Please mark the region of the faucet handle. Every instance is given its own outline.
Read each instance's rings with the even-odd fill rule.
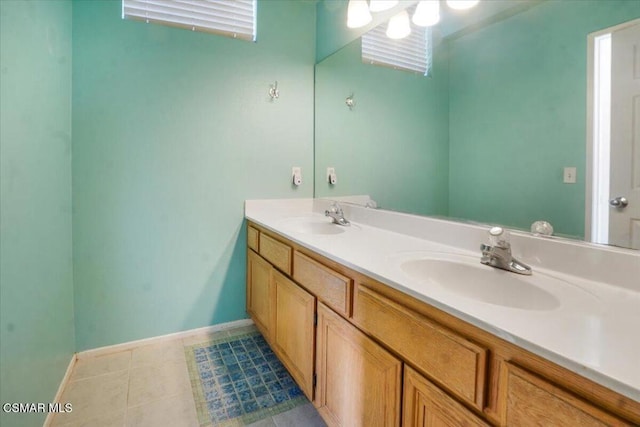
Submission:
[[[510,247],[509,239],[509,235],[508,231],[501,227],[495,226],[497,227],[493,227],[489,230],[490,238],[490,242],[491,246],[502,248],[506,248]]]
[[[330,206],[328,210],[324,211],[327,216],[329,213],[342,215],[342,209],[338,203],[337,202],[333,202]]]

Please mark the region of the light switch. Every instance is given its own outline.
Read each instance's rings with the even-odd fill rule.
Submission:
[[[564,183],[575,184],[576,182],[576,167],[565,167],[564,170],[563,181]]]

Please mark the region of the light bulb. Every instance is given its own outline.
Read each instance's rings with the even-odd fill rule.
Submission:
[[[411,32],[409,16],[406,10],[403,10],[397,14],[390,19],[389,22],[386,33],[387,37],[394,39],[401,39],[408,36]]]
[[[440,20],[440,15],[439,0],[423,0],[418,3],[412,19],[412,21],[415,25],[424,27],[436,25]]]
[[[379,12],[390,9],[397,5],[398,4],[398,0],[370,0],[369,8],[371,12]]]
[[[358,28],[362,27],[366,25],[372,21],[372,17],[369,11],[368,5],[366,0],[349,0],[347,14],[347,27],[352,28]]]
[[[460,10],[465,10],[471,8],[476,5],[479,1],[480,0],[447,0],[447,4],[451,9]]]

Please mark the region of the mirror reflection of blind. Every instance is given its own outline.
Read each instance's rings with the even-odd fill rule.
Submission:
[[[429,28],[412,28],[411,34],[403,39],[395,40],[386,36],[386,25],[380,25],[362,36],[362,61],[369,64],[386,66],[402,70],[417,72],[426,76],[430,75],[432,62],[432,51],[431,32]]]
[[[122,0],[122,12],[123,18],[139,20],[184,28],[194,31],[208,32],[251,41],[255,41],[256,35],[256,0]]]

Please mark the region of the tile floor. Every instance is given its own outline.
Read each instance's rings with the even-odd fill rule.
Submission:
[[[225,334],[247,333],[256,329],[251,326],[210,335],[198,335],[155,344],[142,346],[129,350],[93,357],[86,357],[78,360],[63,393],[61,403],[72,402],[73,412],[56,414],[52,426],[79,427],[143,426],[194,427],[199,426],[194,397],[192,391],[184,348],[219,338]],[[288,427],[298,426],[321,427],[325,425],[313,406],[309,403],[256,422],[250,426],[261,427]]]

